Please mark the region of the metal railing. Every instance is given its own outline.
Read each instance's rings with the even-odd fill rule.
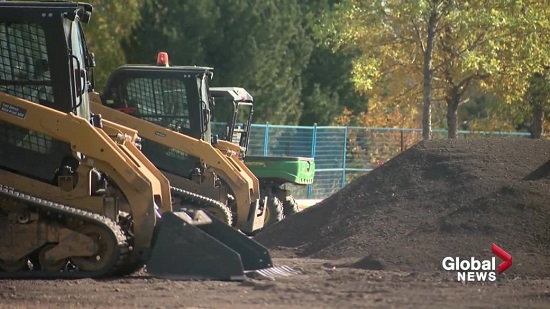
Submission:
[[[316,168],[314,183],[307,186],[290,186],[296,198],[303,198],[322,199],[334,193],[352,181],[376,168],[379,164],[389,160],[422,140],[422,129],[353,127],[341,126],[293,126],[262,124],[252,124],[248,155],[314,157]],[[530,137],[529,133],[515,132],[458,131],[458,138],[476,138],[484,136],[523,137]],[[447,135],[447,130],[433,130],[433,139],[444,139]],[[223,126],[219,124],[214,124],[214,132],[221,132]]]

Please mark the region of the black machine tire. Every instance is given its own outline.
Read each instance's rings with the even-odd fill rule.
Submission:
[[[267,204],[265,217],[264,226],[268,226],[283,220],[284,216],[283,204],[274,194],[269,194],[267,197]],[[263,200],[265,196],[261,199]]]
[[[205,207],[206,211],[230,226],[233,226],[233,215],[231,211],[228,206],[226,206],[220,203],[213,203],[212,205]]]
[[[284,216],[286,217],[294,214],[298,212],[299,212],[299,208],[298,204],[295,199],[292,195],[287,195],[283,202]]]

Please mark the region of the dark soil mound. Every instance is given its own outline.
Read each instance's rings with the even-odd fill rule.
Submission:
[[[447,256],[492,258],[491,245],[493,241],[513,256],[514,264],[507,273],[534,276],[550,276],[550,141],[513,138],[489,138],[491,139],[452,140],[421,142],[370,173],[358,179],[322,202],[267,229],[255,238],[264,245],[294,255],[330,259],[367,257],[371,260],[382,260],[385,268],[415,271],[432,271],[441,269],[441,260]]]

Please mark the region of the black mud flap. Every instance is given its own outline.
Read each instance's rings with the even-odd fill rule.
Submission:
[[[164,213],[156,228],[151,255],[146,265],[148,273],[153,276],[175,280],[245,280],[245,270],[256,270],[271,267],[272,263],[268,250],[260,244],[216,218],[201,211],[189,214],[192,218],[185,213],[176,213],[170,212]]]

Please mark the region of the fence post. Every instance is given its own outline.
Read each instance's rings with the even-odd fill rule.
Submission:
[[[342,171],[342,178],[341,187],[343,188],[346,184],[346,166],[347,146],[347,142],[348,130],[348,126],[345,126],[344,129],[344,137],[343,152]]]
[[[315,122],[313,127],[312,134],[312,142],[311,153],[311,157],[315,158],[316,152],[317,134],[317,125]]]
[[[269,124],[270,123],[266,122],[264,133],[264,141],[263,156],[267,156],[268,155],[268,151],[269,135]]]
[[[311,157],[315,160],[316,149],[317,135],[317,123],[314,123],[314,125],[312,131],[312,138],[311,153]],[[313,184],[309,184],[308,186],[307,193],[307,198],[312,198],[313,192]]]

